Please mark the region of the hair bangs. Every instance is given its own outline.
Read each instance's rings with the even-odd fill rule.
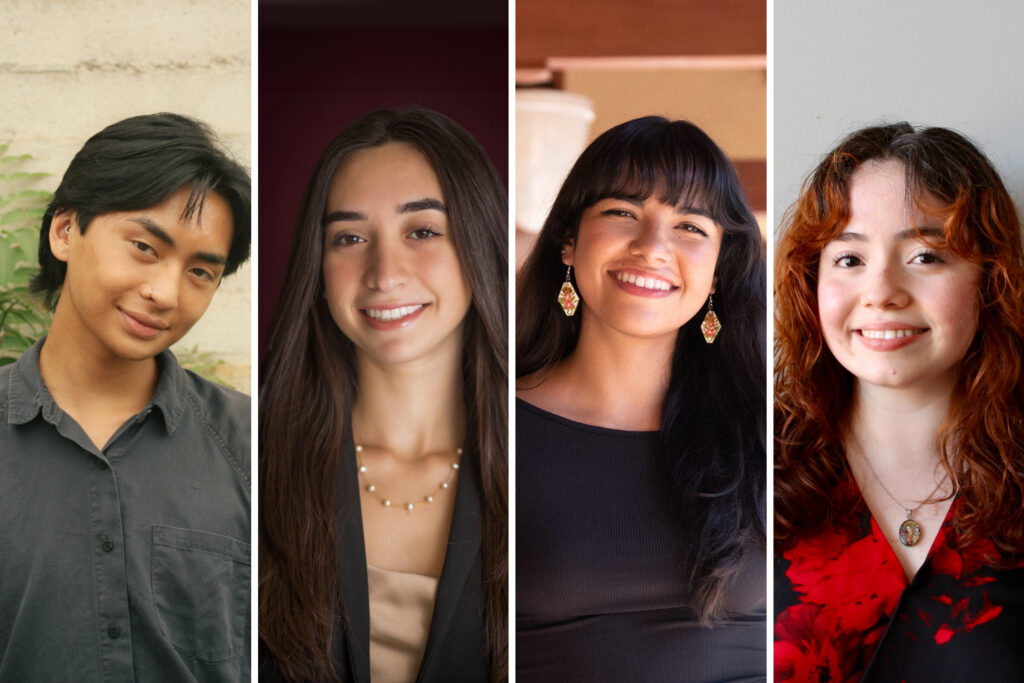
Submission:
[[[667,205],[707,215],[724,227],[743,222],[731,208],[729,183],[725,175],[731,171],[726,160],[702,133],[694,128],[685,128],[669,124],[659,128],[647,128],[626,139],[624,144],[605,145],[597,164],[591,165],[592,177],[584,180],[583,186],[589,189],[581,204],[587,207],[606,197],[619,197],[643,201],[652,197]]]

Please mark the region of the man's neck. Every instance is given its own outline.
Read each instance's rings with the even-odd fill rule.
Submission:
[[[39,366],[42,379],[58,406],[79,424],[97,447],[101,449],[121,424],[144,408],[155,393],[159,377],[159,369],[155,358],[140,360],[124,360],[103,352],[89,344],[79,343],[74,335],[56,318],[40,351]]]

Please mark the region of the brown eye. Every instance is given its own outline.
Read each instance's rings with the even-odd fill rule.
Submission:
[[[841,254],[833,259],[833,265],[842,268],[850,268],[864,264],[858,256],[847,254]]]
[[[684,223],[677,226],[681,229],[687,232],[694,234],[698,234],[703,236],[707,236],[707,232],[699,226],[693,223]]]
[[[417,240],[423,240],[441,236],[442,233],[430,226],[423,226],[412,231],[409,235],[410,238]]]
[[[355,234],[341,232],[334,235],[331,239],[331,245],[345,247],[365,242],[365,239]]]
[[[911,259],[911,263],[914,263],[924,265],[928,265],[938,263],[943,263],[942,259],[935,253],[930,251],[917,254]]]

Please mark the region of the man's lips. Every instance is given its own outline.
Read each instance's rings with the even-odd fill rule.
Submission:
[[[151,317],[139,312],[131,312],[118,308],[126,325],[131,333],[142,338],[149,339],[153,338],[169,328],[168,324],[161,320]]]

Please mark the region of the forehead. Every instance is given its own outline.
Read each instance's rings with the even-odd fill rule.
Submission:
[[[192,197],[192,189],[189,184],[180,188],[167,198],[156,205],[142,209],[104,213],[97,216],[89,227],[89,233],[97,226],[117,224],[130,227],[139,227],[151,233],[163,233],[173,240],[175,244],[208,251],[228,252],[233,238],[234,228],[233,214],[229,203],[223,196],[212,190],[206,192],[204,196]]]
[[[849,220],[843,232],[894,232],[916,227],[941,227],[943,220],[923,210],[920,204],[938,211],[942,204],[928,191],[915,193],[907,182],[906,169],[902,162],[894,160],[877,161],[873,160],[860,165],[851,176],[849,186]]]
[[[379,146],[357,151],[349,155],[339,166],[332,179],[328,197],[328,209],[359,208],[358,206],[338,206],[350,204],[372,204],[378,202],[392,202],[429,197],[443,199],[439,180],[425,156],[413,146],[399,142],[389,142]]]

